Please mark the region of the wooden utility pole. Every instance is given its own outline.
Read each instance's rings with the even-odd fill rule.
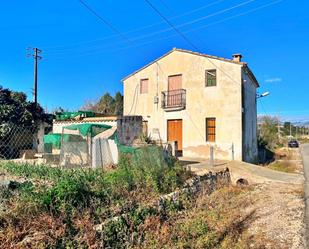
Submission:
[[[277,130],[278,136],[279,141],[280,139],[280,134],[281,136],[280,131],[281,133],[280,126],[280,119],[278,116]]]
[[[37,97],[38,89],[38,60],[42,59],[42,57],[38,55],[43,51],[37,48],[28,48],[28,53],[27,55],[28,57],[31,56],[34,58],[34,80],[33,97],[33,101],[37,106],[38,101]],[[32,53],[29,51],[32,50]]]
[[[290,137],[292,135],[292,131],[291,122],[290,123]]]

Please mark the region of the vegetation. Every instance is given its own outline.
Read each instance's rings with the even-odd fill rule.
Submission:
[[[304,126],[298,126],[294,125],[290,122],[284,122],[282,128],[280,121],[277,117],[266,116],[262,116],[264,117],[260,117],[259,124],[260,122],[259,129],[259,144],[261,147],[265,147],[269,150],[273,151],[277,148],[282,146],[287,145],[288,140],[288,136],[292,136],[298,139],[302,140],[303,139],[299,136],[303,134],[308,134],[309,128]],[[279,132],[278,129],[278,125],[280,125]]]
[[[105,93],[99,100],[100,101],[88,101],[83,105],[81,109],[87,111],[92,111],[105,114],[108,115],[122,115],[123,113],[123,97],[121,93],[117,92],[113,98],[109,93]]]
[[[7,129],[13,124],[17,124],[21,127],[25,126],[28,127],[37,125],[36,121],[40,120],[49,121],[48,116],[44,112],[42,108],[38,105],[36,105],[32,102],[27,101],[27,97],[25,93],[21,92],[16,92],[6,88],[0,87],[0,118],[1,122],[0,129],[0,134],[4,134]]]
[[[284,122],[283,124],[283,128],[281,130],[282,134],[286,136],[288,136],[290,135],[294,137],[298,137],[300,135],[305,134],[309,134],[309,128],[303,125],[299,126],[294,125],[290,122]]]
[[[258,140],[260,148],[261,147],[266,147],[267,149],[272,151],[277,148],[282,144],[282,141],[280,141],[278,133],[278,124],[279,120],[275,117],[267,116],[265,116],[260,119],[261,124],[259,128]]]
[[[146,217],[154,212],[151,208],[143,207],[144,204],[158,199],[159,195],[163,193],[168,193],[183,185],[184,181],[191,175],[173,160],[166,163],[162,158],[152,162],[147,161],[147,152],[139,154],[139,160],[135,160],[129,155],[123,155],[116,170],[108,172],[103,172],[99,170],[69,169],[54,168],[43,165],[16,164],[11,162],[0,164],[0,169],[10,175],[28,179],[23,183],[15,183],[7,189],[2,187],[0,193],[0,244],[6,247],[26,247],[27,243],[36,248],[54,247],[61,248],[72,248],[93,246],[98,247],[100,243],[105,245],[120,246],[123,242],[124,237],[119,237],[119,229],[124,229],[125,234],[131,233]],[[127,221],[120,219],[115,227],[106,221],[114,217],[119,217],[129,212],[129,217]],[[94,225],[107,222],[102,232],[98,233],[93,229]]]
[[[37,165],[6,163],[0,163],[0,170],[11,176],[28,180],[22,183],[15,182],[8,188],[0,187],[0,244],[5,248],[193,248],[262,248],[263,241],[258,236],[253,237],[246,232],[246,224],[250,223],[253,212],[239,212],[250,204],[248,196],[249,188],[224,187],[214,192],[209,196],[201,193],[198,197],[187,194],[182,194],[176,202],[167,202],[162,209],[154,208],[161,194],[170,192],[183,186],[184,181],[192,175],[187,172],[174,160],[166,162],[156,156],[159,160],[152,160],[146,150],[138,155],[139,161],[128,155],[123,155],[116,170],[108,172],[103,172],[99,170],[67,169],[52,168],[44,165]]]
[[[289,173],[293,173],[297,172],[297,168],[294,162],[293,162],[286,160],[282,160],[280,161],[275,161],[275,162],[268,165],[268,168],[279,171]]]

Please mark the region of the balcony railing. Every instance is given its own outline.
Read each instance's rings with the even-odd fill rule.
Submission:
[[[161,105],[163,109],[170,110],[180,110],[185,109],[186,105],[186,90],[184,89],[179,89],[175,90],[167,91],[162,92],[162,101]]]

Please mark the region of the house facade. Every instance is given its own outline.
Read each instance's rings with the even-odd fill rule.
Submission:
[[[256,89],[260,86],[246,63],[242,62],[240,54],[233,55],[233,59],[226,59],[185,50],[173,49],[161,57],[129,75],[123,79],[124,95],[124,115],[142,115],[146,132],[154,139],[165,141],[176,141],[179,154],[185,157],[199,157],[208,158],[212,147],[216,159],[231,159],[255,162],[257,158],[257,126]]]

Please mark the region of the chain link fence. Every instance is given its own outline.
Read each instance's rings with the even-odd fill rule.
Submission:
[[[20,158],[27,154],[32,154],[34,155],[40,143],[38,137],[38,133],[35,127],[13,125],[5,124],[0,124],[0,159],[4,160]]]

